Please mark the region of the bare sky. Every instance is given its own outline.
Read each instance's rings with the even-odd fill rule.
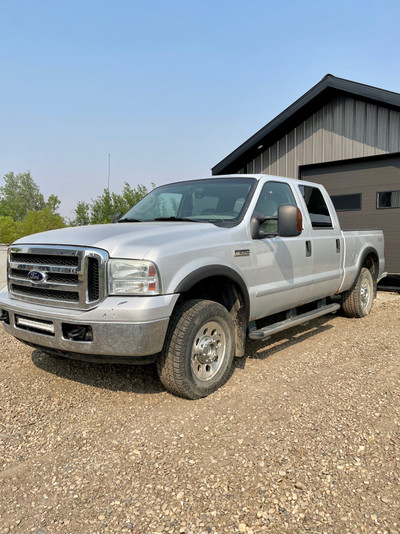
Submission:
[[[101,194],[108,181],[108,154],[111,154],[111,190],[121,192],[124,180],[133,186],[154,182],[158,185],[177,179],[207,176],[214,165],[308,90],[328,72],[337,76],[399,92],[400,4],[397,0],[336,1],[204,0],[200,2],[178,0],[145,2],[133,0],[19,0],[15,2],[2,2],[0,14],[0,59],[1,63],[0,108],[0,178],[9,171],[22,172],[29,170],[45,196],[54,193],[60,197],[62,215],[72,216],[77,200],[89,200]]]

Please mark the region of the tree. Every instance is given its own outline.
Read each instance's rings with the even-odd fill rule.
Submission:
[[[6,216],[0,216],[0,244],[9,244],[13,242],[18,236],[17,224],[12,217]]]
[[[72,226],[77,226],[89,224],[99,224],[110,223],[114,214],[117,213],[124,214],[148,193],[147,187],[143,185],[139,185],[134,189],[125,181],[123,190],[121,194],[114,193],[110,193],[108,189],[104,189],[103,193],[89,203],[82,201],[78,202],[75,211],[75,217],[71,222]],[[153,188],[156,185],[152,184]]]
[[[62,217],[58,214],[53,213],[49,207],[45,207],[44,209],[37,211],[30,211],[24,219],[23,221],[17,223],[17,228],[18,238],[28,235],[55,229],[64,228],[66,225]]]
[[[51,194],[48,198],[46,203],[46,207],[50,209],[50,211],[54,214],[56,214],[61,202],[57,196],[53,194]]]
[[[42,210],[36,211],[30,211],[22,221],[15,221],[10,217],[0,216],[0,243],[5,244],[9,244],[16,240],[24,236],[49,230],[61,228],[65,227],[66,225],[63,218],[58,214],[54,214],[48,206]]]
[[[108,189],[104,189],[103,194],[99,196],[92,202],[91,209],[91,224],[102,224],[111,222],[114,212],[114,202],[111,194]]]
[[[75,209],[75,218],[72,222],[73,227],[74,226],[82,226],[89,225],[90,223],[90,207],[88,203],[84,201],[79,201]]]
[[[125,213],[136,204],[145,196],[146,196],[148,192],[147,188],[143,185],[138,185],[136,189],[132,189],[129,184],[125,181],[123,191],[121,196],[123,201],[120,207],[120,211],[121,215]],[[152,183],[152,188],[154,188],[156,184]]]
[[[38,186],[34,181],[29,171],[28,172],[16,174],[12,172],[7,173],[4,177],[4,185],[0,187],[0,216],[10,217],[15,221],[22,221],[27,215],[29,211],[40,211],[47,207],[54,214],[60,205],[60,201],[56,195],[50,195],[46,203],[45,199]]]
[[[46,201],[28,170],[28,172],[16,174],[10,172],[3,177],[4,183],[0,188],[0,243],[11,243],[17,239],[30,234],[63,227],[65,226],[65,221],[57,212],[60,205],[60,200],[55,194],[51,194]]]

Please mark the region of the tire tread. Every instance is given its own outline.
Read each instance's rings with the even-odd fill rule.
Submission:
[[[365,316],[370,312],[365,313],[360,301],[360,288],[362,283],[365,276],[370,276],[372,281],[371,272],[365,267],[361,269],[354,286],[349,290],[344,292],[342,298],[342,308],[345,315],[350,318],[361,318]],[[372,293],[371,298],[373,298],[373,293]],[[372,285],[372,290],[373,292],[373,283]]]
[[[215,309],[220,309],[230,317],[226,309],[221,305],[213,301],[194,299],[182,303],[175,311],[171,318],[163,349],[157,358],[156,364],[159,377],[164,386],[172,393],[178,396],[190,399],[194,399],[203,397],[214,391],[217,387],[211,387],[208,394],[206,390],[202,393],[194,392],[190,386],[183,370],[183,364],[181,355],[185,352],[185,334],[189,331],[191,324],[195,321],[199,314],[204,313],[212,304]],[[218,387],[227,380],[227,376],[218,386]]]

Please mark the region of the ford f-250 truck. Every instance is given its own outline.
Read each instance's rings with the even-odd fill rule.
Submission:
[[[322,186],[313,183],[264,175],[231,175],[169,184],[154,189],[115,224],[61,229],[21,238],[9,248],[8,285],[0,293],[1,319],[6,330],[18,339],[47,353],[94,362],[156,363],[161,381],[168,390],[185,398],[196,399],[212,393],[228,379],[234,356],[243,356],[246,337],[263,341],[272,334],[342,308],[348,317],[364,317],[370,312],[378,281],[384,271],[384,238],[380,230],[342,231],[329,196]]]

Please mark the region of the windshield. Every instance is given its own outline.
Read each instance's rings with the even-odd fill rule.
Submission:
[[[231,226],[238,223],[243,215],[249,201],[256,182],[253,178],[234,178],[219,179],[215,178],[176,183],[156,188],[129,210],[119,221],[128,221],[184,220],[200,222],[227,223]]]

